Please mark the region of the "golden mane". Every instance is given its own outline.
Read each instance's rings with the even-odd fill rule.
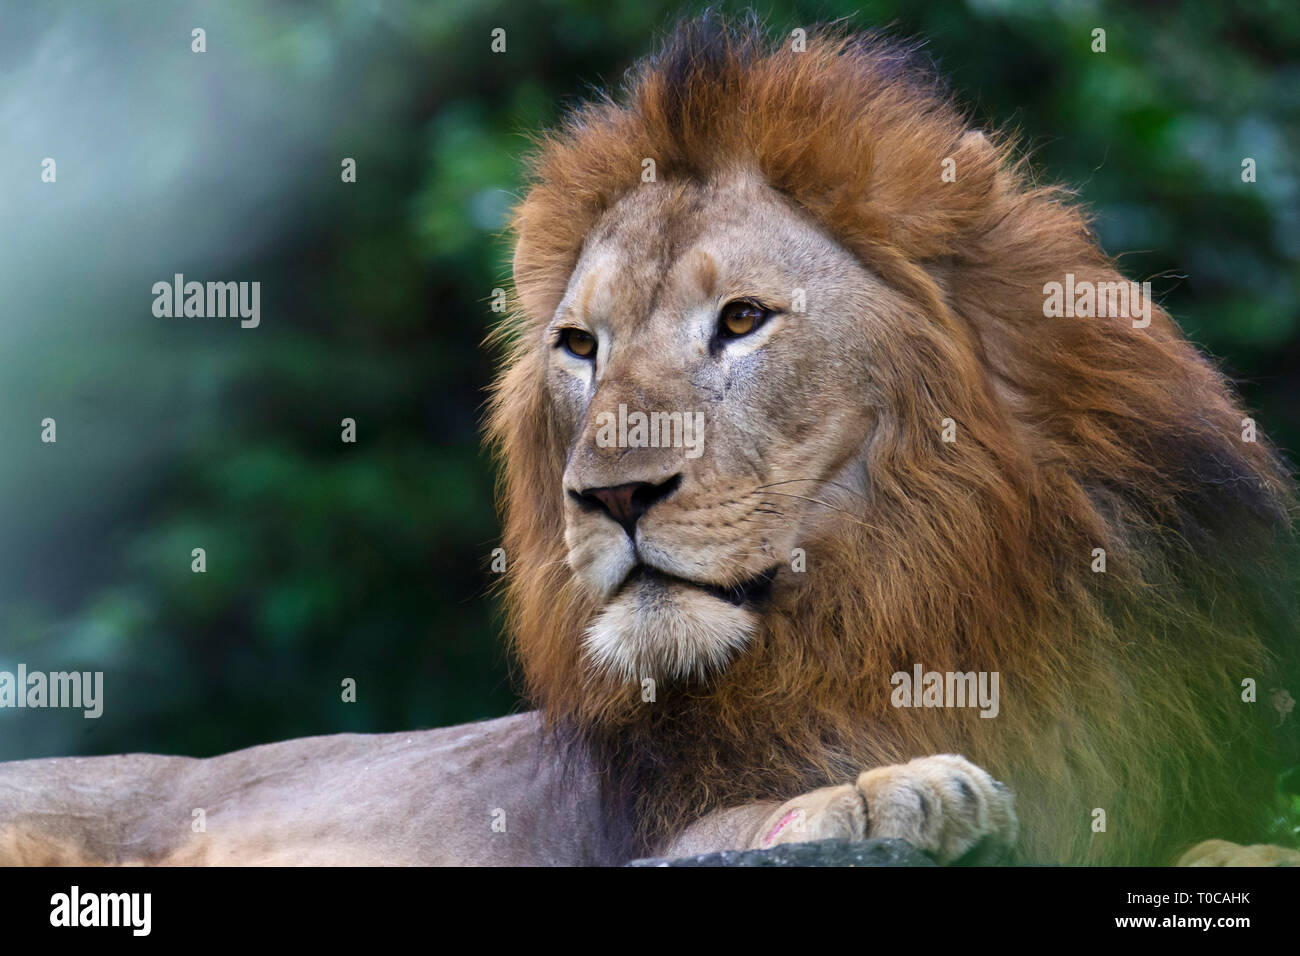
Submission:
[[[630,74],[625,97],[584,104],[539,142],[530,187],[514,218],[517,312],[499,333],[507,349],[493,397],[489,432],[500,457],[510,631],[527,693],[566,741],[604,772],[608,813],[616,828],[626,823],[634,853],[710,809],[851,780],[862,768],[942,751],[962,753],[1017,790],[1024,854],[1035,859],[1169,862],[1179,845],[1209,836],[1253,840],[1272,789],[1266,689],[1289,677],[1269,668],[1296,652],[1290,480],[1265,443],[1242,441],[1243,413],[1220,376],[1155,305],[1147,329],[1120,318],[1044,318],[1043,286],[1073,273],[1079,280],[1121,281],[1066,192],[1034,186],[1006,137],[977,134],[912,52],[884,40],[831,28],[810,30],[802,53],[750,23],[735,27],[705,19],[685,24]],[[872,504],[809,552],[807,580],[769,610],[751,649],[705,686],[660,688],[653,704],[585,668],[579,638],[594,611],[565,567],[561,481],[569,435],[556,434],[544,386],[542,334],[596,219],[639,182],[644,158],[654,159],[658,180],[707,179],[740,165],[754,168],[925,315],[928,323],[879,374],[891,408],[869,445]],[[1003,712],[991,721],[963,709],[894,709],[888,677],[917,663],[938,671],[999,671]],[[1242,703],[1242,678],[1259,680],[1261,703]],[[939,444],[939,422],[954,419],[961,439]],[[1110,833],[1092,832],[1094,807],[1107,811]],[[939,180],[943,158],[955,160],[956,182]],[[1107,573],[1092,571],[1094,548],[1106,550]]]

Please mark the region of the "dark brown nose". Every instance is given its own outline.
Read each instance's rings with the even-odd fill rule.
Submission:
[[[612,486],[586,489],[579,493],[572,493],[579,502],[590,508],[602,510],[622,526],[630,537],[634,537],[636,523],[654,504],[671,494],[682,482],[679,474],[661,483],[635,482]]]

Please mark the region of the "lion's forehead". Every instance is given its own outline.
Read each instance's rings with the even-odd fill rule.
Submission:
[[[827,284],[835,281],[832,266],[843,266],[844,252],[812,223],[803,220],[769,187],[740,176],[725,180],[706,184],[693,182],[648,184],[627,194],[607,210],[588,237],[556,316],[606,324],[611,330],[628,331],[642,327],[664,313],[674,320],[690,305],[715,307],[722,298],[764,293],[773,307],[784,308],[798,283]]]

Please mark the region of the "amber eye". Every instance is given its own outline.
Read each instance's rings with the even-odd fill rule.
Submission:
[[[738,338],[752,333],[769,317],[770,312],[754,302],[747,300],[737,300],[728,303],[723,307],[719,319],[719,334],[724,338]]]
[[[581,329],[573,328],[565,328],[560,331],[558,340],[561,345],[574,356],[586,359],[592,358],[595,354],[597,346],[595,337]]]

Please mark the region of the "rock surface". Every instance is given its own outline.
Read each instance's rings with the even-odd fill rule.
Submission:
[[[853,841],[834,839],[804,843],[783,844],[766,850],[729,851],[669,859],[645,859],[634,861],[628,866],[692,867],[696,866],[759,867],[867,867],[936,866],[933,860],[904,841],[888,839]]]

